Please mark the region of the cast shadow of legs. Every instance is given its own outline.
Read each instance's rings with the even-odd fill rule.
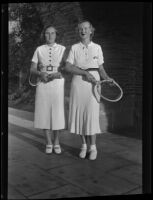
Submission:
[[[13,126],[13,131],[10,133],[13,135],[25,142],[26,142],[31,145],[37,148],[40,152],[44,153],[44,149],[45,150],[43,142],[42,143],[33,139],[27,136],[30,135],[31,135],[37,138],[39,138],[43,139],[43,136],[41,136],[35,133],[31,130],[21,127],[15,125],[11,125]]]
[[[79,149],[65,144],[63,143],[61,143],[61,147],[63,148],[63,153],[67,153],[71,155],[73,157],[79,158],[78,157],[79,153]]]
[[[26,142],[31,145],[37,148],[40,152],[45,153],[45,142],[43,142],[43,140],[45,140],[44,135],[42,135],[38,134],[31,130],[21,127],[14,125],[10,125],[13,127],[13,131],[11,131],[11,134],[15,136],[25,142]],[[61,142],[61,146],[63,150],[62,154],[63,153],[67,153],[68,152],[71,156],[76,157],[78,157],[79,151],[79,149],[65,144]],[[28,136],[28,135],[33,136],[37,138],[42,139],[42,141],[42,142],[40,142],[29,137]]]

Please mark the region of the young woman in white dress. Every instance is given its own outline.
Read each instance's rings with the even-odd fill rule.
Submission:
[[[59,67],[61,66],[61,63],[65,49],[65,47],[59,44],[55,43],[57,32],[56,28],[52,26],[48,26],[43,30],[43,35],[45,40],[45,44],[38,47],[37,48],[34,53],[30,70],[30,72],[38,75],[41,80],[40,84],[36,87],[35,105],[34,122],[34,127],[36,128],[43,129],[46,137],[46,153],[52,153],[52,150],[59,155],[61,153],[61,149],[59,141],[59,130],[64,129],[65,127],[64,101],[64,79],[59,71]],[[52,141],[51,132],[55,133],[54,134],[54,144]],[[52,79],[51,81],[48,81],[48,73]]]
[[[103,66],[104,61],[101,46],[91,41],[92,37],[94,33],[94,29],[92,25],[89,21],[84,21],[78,24],[78,32],[81,40],[79,43],[72,45],[72,46],[67,59],[66,62],[65,70],[73,74],[73,79],[72,79],[70,95],[69,112],[69,118],[68,123],[69,129],[71,133],[75,133],[81,136],[82,144],[81,150],[80,155],[79,153],[80,158],[85,158],[87,151],[87,142],[89,141],[90,145],[89,152],[89,160],[95,160],[97,156],[96,139],[96,135],[101,133],[99,121],[100,104],[97,101],[93,93],[93,84],[98,80],[100,80],[100,75],[104,79],[108,79],[112,80],[107,74],[104,69]]]

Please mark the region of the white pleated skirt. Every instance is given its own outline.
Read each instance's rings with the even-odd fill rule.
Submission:
[[[37,86],[36,90],[35,103],[34,124],[35,129],[36,128],[43,129],[60,130],[65,128],[65,123],[64,104],[64,78],[61,79],[54,79],[54,80],[47,83],[41,83]]]
[[[97,101],[93,93],[93,88],[92,84],[84,80],[83,80],[82,76],[74,75],[73,79],[72,79],[70,95],[69,114],[68,125],[70,133],[74,133],[82,135],[92,135],[101,133],[99,119],[100,109],[100,105]],[[91,71],[93,72],[89,72],[98,80],[100,80],[99,72],[95,71]]]

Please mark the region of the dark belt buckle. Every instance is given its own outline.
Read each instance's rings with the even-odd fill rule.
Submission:
[[[53,66],[52,65],[48,65],[46,71],[53,71]]]

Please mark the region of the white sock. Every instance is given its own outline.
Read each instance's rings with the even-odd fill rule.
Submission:
[[[82,144],[82,148],[81,146],[82,149],[87,149],[87,144]]]
[[[52,144],[47,144],[46,147],[52,147]]]
[[[56,145],[53,146],[55,147],[60,147],[60,144],[56,144]]]
[[[90,145],[90,150],[96,150],[96,148],[97,150],[96,145]]]

